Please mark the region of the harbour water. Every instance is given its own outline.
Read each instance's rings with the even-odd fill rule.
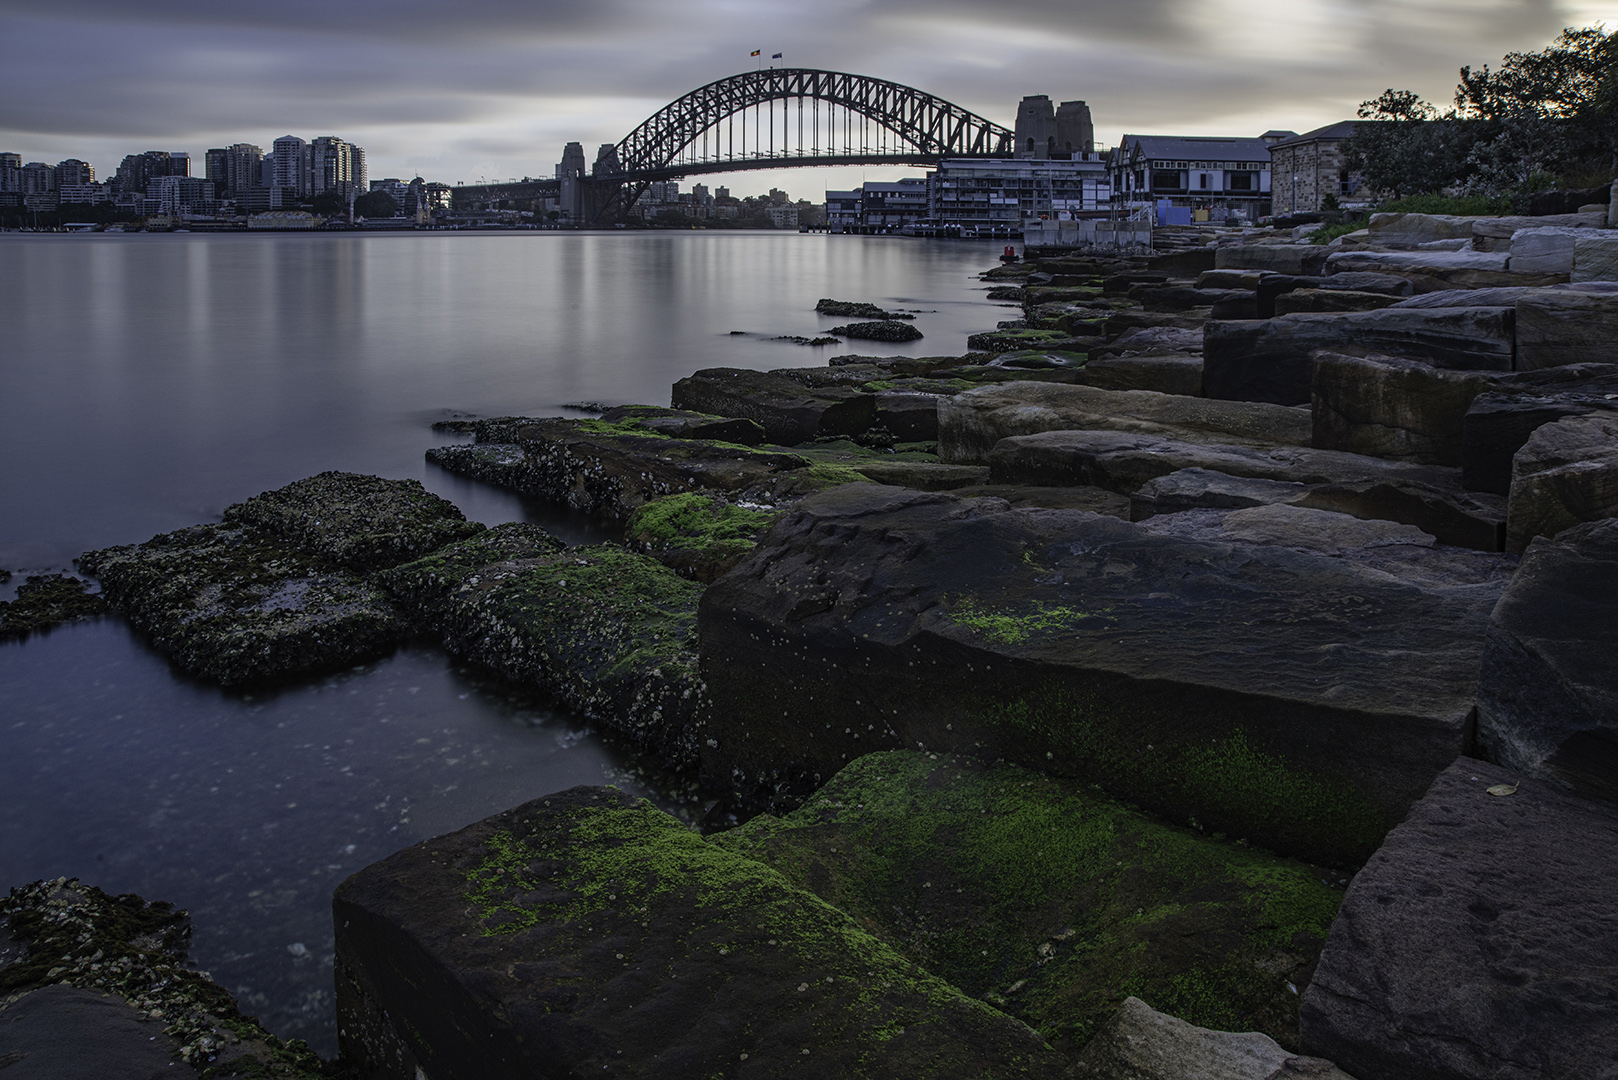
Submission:
[[[837,353],[960,354],[969,334],[1010,315],[987,304],[975,274],[993,261],[994,243],[752,232],[748,233],[0,236],[0,567],[14,573],[0,600],[27,574],[67,570],[77,553],[217,518],[226,504],[330,468],[419,480],[478,521],[537,521],[573,543],[603,538],[594,523],[445,474],[424,462],[434,420],[453,416],[564,415],[578,402],[666,404],[673,381],[704,366],[771,368],[823,363]],[[681,812],[683,792],[564,713],[453,663],[426,642],[353,670],[269,692],[229,693],[178,677],[120,621],[105,619],[0,648],[0,885],[63,875],[189,908],[196,926],[192,956],[274,1031],[332,1053],[330,889],[347,874],[397,849],[540,795],[581,783],[616,783]],[[822,296],[915,310],[924,339],[903,348],[861,342],[811,349],[775,337],[823,333],[837,322],[812,310]]]

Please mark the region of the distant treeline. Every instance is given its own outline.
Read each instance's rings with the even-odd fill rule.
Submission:
[[[1552,188],[1588,188],[1602,185],[1618,174],[1618,34],[1594,28],[1567,29],[1544,51],[1508,54],[1497,69],[1463,67],[1452,107],[1442,110],[1409,91],[1390,89],[1359,107],[1359,116],[1378,123],[1361,124],[1345,146],[1349,166],[1375,189],[1395,198],[1431,194],[1485,197],[1522,208],[1531,193]]]

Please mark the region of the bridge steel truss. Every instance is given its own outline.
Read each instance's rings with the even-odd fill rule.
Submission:
[[[616,145],[620,173],[594,173],[593,222],[617,220],[633,206],[650,182],[696,174],[786,167],[862,164],[932,164],[946,158],[1012,157],[1013,132],[943,99],[905,85],[861,75],[805,68],[780,68],[735,74],[698,88],[662,108]],[[714,136],[712,153],[696,150],[719,123],[743,116],[742,156],[737,156],[733,137],[726,156],[716,152],[721,140]],[[828,119],[843,109],[844,123],[840,146],[836,124],[820,128],[818,105],[828,105]],[[803,105],[808,102],[814,111],[814,146],[804,147]],[[746,153],[746,119],[751,109],[757,134],[751,153]],[[760,109],[770,107],[768,144],[764,145]],[[866,120],[857,136],[846,121],[852,115]],[[795,138],[790,105],[799,103]],[[826,147],[818,145],[821,131],[828,135]],[[783,106],[777,128],[776,104]]]

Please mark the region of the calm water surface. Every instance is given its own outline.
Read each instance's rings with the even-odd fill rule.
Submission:
[[[962,353],[966,335],[1010,315],[986,304],[975,274],[993,261],[996,244],[769,233],[326,236],[0,236],[0,567],[17,573],[66,569],[77,553],[217,518],[225,505],[327,468],[418,479],[480,521],[535,520],[575,543],[602,538],[590,523],[444,473],[424,463],[431,421],[452,415],[561,414],[574,402],[667,404],[672,381],[704,366],[767,368],[819,364],[838,352],[900,352],[872,343],[812,349],[770,338],[821,333],[839,321],[815,315],[814,301],[827,296],[920,310],[911,355]],[[680,796],[565,714],[499,686],[422,646],[342,674],[265,694],[230,694],[177,677],[121,623],[108,619],[0,648],[0,885],[62,874],[190,908],[196,927],[193,956],[275,1031],[332,1053],[330,889],[346,875],[398,848],[572,784],[613,782],[681,810]]]

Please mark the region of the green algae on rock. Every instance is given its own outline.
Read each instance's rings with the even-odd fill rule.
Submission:
[[[113,896],[73,879],[60,878],[12,888],[0,904],[0,916],[12,946],[21,946],[21,955],[0,963],[0,998],[7,999],[45,986],[62,985],[118,995],[145,1015],[165,1023],[164,1033],[177,1040],[181,1057],[208,1078],[251,1077],[261,1080],[310,1080],[336,1073],[301,1041],[284,1043],[241,1012],[230,994],[205,973],[190,969],[185,960],[191,929],[186,913],[164,902],[148,903],[133,894]]]
[[[482,665],[516,682],[545,690],[571,709],[612,729],[675,770],[694,764],[700,744],[698,722],[704,695],[695,665],[696,606],[703,587],[684,579],[650,557],[613,545],[596,545],[484,565],[446,596],[431,620],[449,652]]]
[[[773,509],[737,505],[707,492],[689,492],[669,496],[640,506],[631,517],[625,530],[630,542],[682,575],[706,583],[714,580],[739,562],[754,547],[757,538],[775,518]]]
[[[705,840],[665,814],[614,789],[580,787],[547,797],[398,853],[350,878],[336,891],[338,1009],[345,1055],[363,1068],[407,1078],[418,1068],[436,1078],[603,1074],[676,1080],[794,1076],[817,1078],[1062,1076],[1068,1062],[1035,1033],[928,972],[834,907],[768,866]]]
[[[537,525],[511,522],[498,525],[460,542],[447,545],[417,560],[379,572],[376,579],[403,609],[429,626],[435,614],[443,609],[453,592],[484,567],[497,562],[554,555],[565,549],[564,543]]]
[[[284,539],[351,569],[364,572],[398,564],[479,532],[484,526],[466,520],[460,510],[446,500],[427,492],[418,480],[388,480],[375,476],[329,471],[262,494],[225,509],[224,524],[247,527]]]
[[[143,544],[105,549],[80,556],[80,567],[100,580],[109,603],[184,672],[221,685],[239,685],[337,669],[385,654],[408,635],[410,628],[379,587],[360,575],[286,541],[227,525],[199,525],[154,537]]]
[[[108,607],[102,597],[86,592],[87,582],[66,575],[29,575],[19,587],[13,601],[0,603],[0,640],[17,639],[70,622],[98,617],[106,613]],[[10,573],[3,573],[0,582],[9,581]]]
[[[850,763],[797,810],[781,818],[762,816],[710,842],[770,864],[792,881],[856,917],[860,925],[930,971],[1026,1021],[1060,1049],[1076,1051],[1123,1000],[1133,995],[1197,1025],[1237,1031],[1259,1030],[1296,1049],[1299,998],[1336,912],[1341,894],[1322,883],[1320,872],[1305,864],[1163,823],[1073,781],[956,755],[898,751],[873,753]]]

